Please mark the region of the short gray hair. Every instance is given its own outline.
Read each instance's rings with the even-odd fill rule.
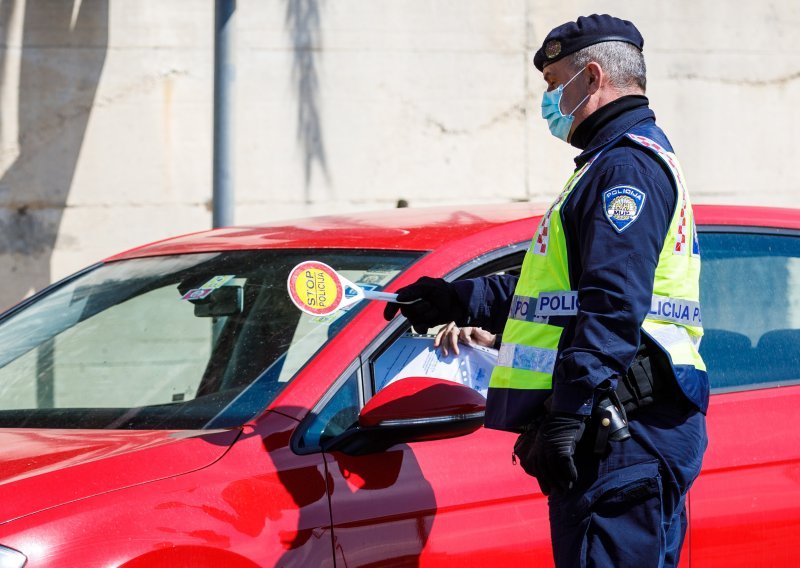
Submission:
[[[625,42],[610,41],[595,44],[587,47],[571,55],[571,63],[576,70],[582,69],[591,62],[597,62],[608,76],[612,86],[624,91],[631,88],[639,88],[644,93],[646,89],[646,68],[642,52],[635,46]]]

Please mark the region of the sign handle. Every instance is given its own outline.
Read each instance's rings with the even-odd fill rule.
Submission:
[[[412,304],[420,300],[419,298],[409,301],[397,301],[397,293],[392,293],[382,292],[370,290],[363,290],[364,298],[370,300],[374,300],[397,303],[400,304]]]

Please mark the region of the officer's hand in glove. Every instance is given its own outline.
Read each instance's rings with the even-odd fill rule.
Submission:
[[[466,315],[466,310],[462,305],[455,291],[454,285],[440,278],[421,277],[416,283],[398,289],[398,301],[403,302],[419,300],[410,304],[388,303],[384,311],[384,316],[387,321],[392,319],[396,314],[398,310],[408,319],[417,333],[426,333],[428,328],[453,321],[463,321]]]
[[[587,417],[569,414],[556,413],[547,415],[540,427],[534,445],[535,474],[543,493],[548,496],[552,491],[563,492],[571,488],[573,483],[577,481],[578,475],[574,460],[576,446],[584,432]]]

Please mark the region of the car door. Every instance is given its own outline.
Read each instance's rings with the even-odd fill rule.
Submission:
[[[345,566],[383,565],[415,565],[432,561],[438,565],[481,566],[512,564],[552,565],[546,498],[539,492],[537,482],[512,463],[512,449],[516,436],[510,433],[480,428],[473,433],[458,437],[395,445],[384,451],[355,456],[338,451],[325,452],[330,498],[336,563]],[[332,438],[354,423],[364,402],[375,390],[373,373],[377,361],[397,339],[408,336],[396,324],[358,361],[354,362],[312,414],[300,436],[298,452],[312,451],[327,439]],[[519,266],[521,251],[504,259],[505,265],[494,263],[493,270]]]
[[[546,498],[539,492],[535,481],[511,463],[511,450],[515,438],[513,434],[480,428],[474,433],[459,437],[395,445],[385,451],[355,456],[338,451],[326,452],[325,457],[329,486],[336,560],[346,566],[380,565],[396,563],[415,565],[423,560],[445,565],[480,566],[526,561],[540,565],[551,564]],[[355,389],[357,370],[344,388]]]
[[[782,230],[710,230],[700,235],[703,264],[701,288],[705,334],[700,349],[708,367],[713,392],[708,415],[709,444],[701,474],[690,493],[690,545],[692,566],[779,566],[796,564],[795,537],[800,531],[800,430],[796,423],[800,406],[800,235]]]

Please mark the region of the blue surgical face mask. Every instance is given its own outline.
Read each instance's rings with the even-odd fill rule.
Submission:
[[[570,113],[566,115],[561,112],[561,101],[564,89],[568,85],[587,68],[584,67],[564,84],[560,85],[555,89],[543,92],[542,105],[542,117],[547,120],[549,129],[552,134],[563,141],[567,141],[574,118],[574,113],[589,97],[589,93],[574,107]]]

